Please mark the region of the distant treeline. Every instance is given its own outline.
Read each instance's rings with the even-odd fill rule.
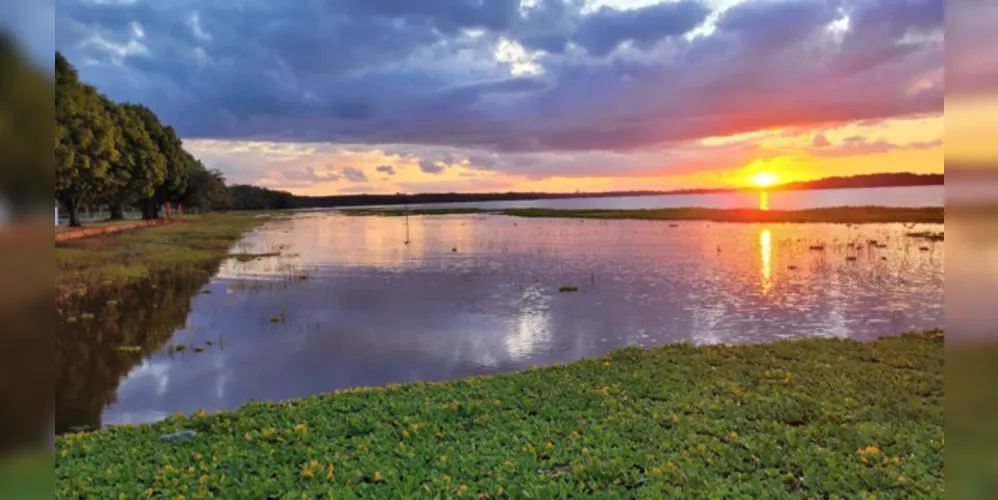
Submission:
[[[693,189],[670,191],[632,191],[556,193],[517,192],[495,193],[434,193],[412,194],[372,194],[317,196],[297,196],[287,192],[252,186],[232,186],[231,209],[271,209],[347,207],[378,205],[428,204],[446,203],[578,198],[721,193],[739,191],[733,188]],[[810,181],[790,183],[773,187],[768,190],[800,190],[941,185],[945,181],[942,174],[885,173],[843,177],[833,177]]]
[[[149,108],[139,104],[114,102],[91,86],[80,81],[76,69],[57,51],[55,57],[55,199],[69,214],[70,226],[80,225],[79,212],[82,207],[104,205],[109,207],[111,219],[122,219],[125,207],[137,207],[145,220],[159,217],[161,207],[167,203],[182,204],[208,210],[228,207],[229,195],[222,172],[208,169],[188,152],[172,127],[163,124]]]

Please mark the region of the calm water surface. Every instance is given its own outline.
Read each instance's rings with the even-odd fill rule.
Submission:
[[[195,279],[167,278],[154,289],[136,292],[114,308],[102,306],[93,322],[64,325],[58,343],[57,428],[153,421],[171,413],[234,408],[250,400],[287,399],[353,386],[440,379],[512,370],[599,355],[615,347],[656,345],[669,342],[734,343],[808,337],[846,337],[866,339],[902,331],[943,326],[944,245],[905,237],[906,231],[942,229],[942,225],[727,224],[702,222],[608,221],[470,216],[410,217],[410,244],[406,246],[403,217],[347,217],[334,212],[315,212],[269,223],[247,235],[232,251],[282,253],[246,262],[228,259],[217,272]],[[124,353],[104,346],[112,335],[145,345],[143,353]],[[578,286],[578,293],[558,293],[562,285]],[[824,252],[808,249],[824,243]]]
[[[762,193],[748,191],[731,193],[646,196],[529,200],[485,202],[471,202],[410,205],[421,208],[474,208],[493,209],[516,208],[592,209],[619,209],[624,210],[665,208],[698,207],[727,209],[734,208],[762,208],[791,210],[846,206],[880,206],[903,207],[945,206],[945,187],[941,185],[932,186],[792,191],[778,191]]]

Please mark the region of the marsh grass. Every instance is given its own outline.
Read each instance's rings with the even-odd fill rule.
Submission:
[[[56,244],[56,284],[63,295],[77,289],[94,289],[123,285],[149,278],[151,273],[172,268],[200,266],[226,257],[233,242],[239,239],[247,230],[273,219],[242,214],[212,214],[164,225],[146,228],[137,231],[71,241]]]
[[[55,497],[135,498],[150,490],[166,497],[284,498],[349,497],[389,498],[466,496],[472,498],[662,498],[685,497],[942,498],[944,490],[944,336],[936,331],[859,342],[839,339],[814,339],[739,346],[674,344],[648,349],[626,348],[601,357],[522,372],[433,383],[415,383],[349,390],[283,402],[254,402],[230,412],[171,417],[157,424],[107,428],[96,432],[64,435],[55,438]],[[160,435],[190,429],[199,436],[183,443],[159,444]]]
[[[845,223],[849,224],[901,222],[910,223],[944,223],[944,207],[922,207],[918,208],[861,206],[850,206],[801,210],[718,209],[700,208],[680,208],[633,210],[577,210],[534,208],[512,209],[477,209],[471,208],[449,209],[420,209],[407,211],[392,209],[346,209],[341,211],[344,215],[359,216],[389,216],[418,215],[489,214],[528,217],[595,219],[678,220],[700,220],[720,222],[765,223]]]
[[[931,242],[944,241],[944,232],[926,231],[920,231],[918,232],[909,232],[905,235],[910,238],[923,239]]]
[[[254,260],[268,257],[272,257],[281,256],[280,250],[275,252],[251,253],[244,252],[229,254],[229,258],[233,258],[240,262],[248,262]]]
[[[567,286],[563,286],[559,287],[558,291],[561,293],[574,292],[576,292],[580,289],[576,286],[566,285]]]

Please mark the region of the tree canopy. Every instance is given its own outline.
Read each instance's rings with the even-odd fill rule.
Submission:
[[[123,218],[125,205],[138,208],[145,219],[158,218],[163,204],[174,203],[191,205],[203,210],[225,209],[229,207],[230,194],[221,172],[209,170],[184,148],[183,142],[171,126],[163,124],[152,110],[141,104],[115,102],[79,79],[77,71],[60,52],[55,53],[55,198],[69,211],[70,225],[80,225],[79,212],[81,207],[96,204],[108,205],[112,219]]]

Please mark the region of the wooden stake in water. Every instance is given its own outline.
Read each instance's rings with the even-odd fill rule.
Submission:
[[[405,219],[406,235],[405,242],[404,242],[407,246],[410,242],[409,231],[409,211],[407,203],[405,206]]]

